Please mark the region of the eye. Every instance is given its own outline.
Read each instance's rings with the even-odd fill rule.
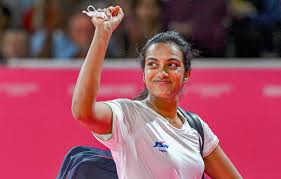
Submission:
[[[180,66],[176,63],[169,63],[168,66],[170,69],[175,69],[179,67]]]
[[[158,67],[158,64],[154,62],[148,62],[147,65],[149,68],[154,69]]]

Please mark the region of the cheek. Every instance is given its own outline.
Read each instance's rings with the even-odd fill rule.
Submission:
[[[176,81],[174,82],[181,83],[182,83],[184,78],[184,74],[183,74],[182,70],[176,70],[172,72],[171,75],[174,79]]]
[[[155,72],[153,70],[149,69],[148,69],[144,71],[144,78],[146,82],[150,80],[155,74]]]

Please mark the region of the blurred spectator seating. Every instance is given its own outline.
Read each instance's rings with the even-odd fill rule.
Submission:
[[[0,40],[0,49],[2,49],[2,42],[4,35],[3,35],[7,28],[9,28],[11,17],[11,12],[9,8],[1,2],[0,3],[0,35],[1,33]],[[5,60],[4,60],[2,52],[0,52],[0,64],[6,63],[5,62]]]
[[[179,32],[184,35],[186,39],[192,42],[192,46],[200,51],[200,56],[205,57],[221,57],[225,56],[225,52],[227,36],[227,30],[225,26],[225,21],[227,17],[227,5],[225,0],[165,0],[165,11],[160,14],[165,16],[164,21],[165,25],[168,30],[175,30]]]
[[[3,59],[8,60],[12,58],[26,58],[29,56],[28,33],[23,30],[17,29],[9,29],[5,31],[3,35],[3,39],[2,44],[1,51]]]
[[[94,27],[92,23],[90,18],[80,12],[78,12],[71,16],[69,20],[67,31],[68,36],[71,41],[73,47],[68,52],[71,57],[73,57],[77,58],[77,57],[81,58],[86,56],[87,52],[92,40],[92,38],[94,34]],[[64,56],[62,54],[67,52],[62,51],[60,56]]]
[[[33,57],[48,58],[57,58],[64,59],[71,58],[75,56],[76,48],[75,44],[72,42],[67,33],[67,14],[64,9],[62,1],[49,0],[46,1],[35,9],[35,14],[41,13],[42,19],[42,23],[35,31],[32,36],[31,41],[31,54]],[[71,22],[69,28],[73,24],[71,20]]]
[[[270,57],[281,56],[281,0],[232,0],[228,1],[222,0],[116,0],[97,0],[93,1],[71,0],[1,0],[0,5],[0,33],[3,34],[0,38],[0,63],[6,62],[2,59],[9,58],[20,57],[19,53],[12,55],[9,53],[15,50],[2,51],[8,47],[2,48],[2,40],[7,29],[25,29],[26,32],[23,31],[7,30],[11,33],[20,33],[27,38],[27,57],[38,57],[44,59],[63,59],[70,60],[74,58],[83,58],[85,57],[94,33],[94,28],[89,17],[80,12],[86,9],[88,5],[92,5],[97,8],[104,8],[110,5],[120,5],[125,13],[125,17],[120,26],[113,34],[110,40],[106,57],[109,58],[118,58],[137,57],[136,49],[143,46],[146,39],[159,32],[167,30],[175,30],[180,32],[191,43],[194,48],[199,50],[200,57]],[[20,39],[19,35],[9,35],[9,39]]]
[[[273,37],[273,32],[281,18],[281,0],[232,0],[230,4],[230,14],[232,17],[232,24],[230,30],[233,39],[235,50],[235,57],[261,57],[265,53],[269,53],[273,52],[274,48]]]
[[[2,33],[9,27],[11,18],[11,10],[6,6],[0,2],[0,33]]]
[[[127,57],[137,57],[136,48],[141,47],[145,44],[144,43],[148,38],[157,33],[164,30],[161,18],[162,16],[163,6],[163,2],[160,0],[132,0],[129,7],[127,7],[125,22],[124,21],[127,43],[126,49],[127,53]]]
[[[68,5],[65,1],[49,0],[44,9],[43,20],[44,23],[42,27],[37,30],[33,35],[31,40],[32,46],[32,57],[51,58],[62,59],[83,58],[85,57],[93,37],[94,31],[94,27],[92,23],[90,18],[81,12],[82,10],[86,9],[88,5],[92,5],[98,8],[104,8],[108,6],[108,4],[102,1],[99,1],[85,5],[86,4],[81,4],[77,7],[73,7],[75,3],[80,3],[80,1],[69,1]],[[76,8],[71,10],[71,15],[69,12],[64,10],[64,6]],[[73,4],[69,3],[72,2]]]

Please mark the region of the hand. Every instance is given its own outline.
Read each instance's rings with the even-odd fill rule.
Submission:
[[[100,17],[94,17],[91,19],[96,29],[97,30],[109,33],[111,34],[118,26],[122,20],[124,16],[122,9],[118,6],[115,7],[111,6],[105,9],[98,9],[98,11],[102,11],[103,12],[108,16],[108,20],[106,20]]]

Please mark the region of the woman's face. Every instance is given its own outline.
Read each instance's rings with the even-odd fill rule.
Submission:
[[[146,52],[145,56],[145,60],[144,79],[148,90],[150,95],[154,97],[160,98],[171,99],[175,98],[180,92],[184,84],[184,78],[189,75],[185,71],[183,60],[183,53],[176,44],[170,43],[156,43],[149,46]]]

